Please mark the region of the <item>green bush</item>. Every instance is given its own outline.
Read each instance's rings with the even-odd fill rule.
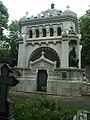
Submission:
[[[40,99],[36,100],[32,99],[33,100],[23,101],[14,101],[12,104],[12,113],[15,119],[16,120],[72,120],[73,116],[76,115],[76,111],[75,110],[61,109],[59,105],[58,107],[55,103],[55,102],[47,100],[48,99]]]

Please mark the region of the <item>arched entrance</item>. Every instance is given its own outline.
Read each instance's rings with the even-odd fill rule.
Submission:
[[[47,80],[47,70],[40,69],[42,70],[38,70],[37,77],[37,91],[39,91],[46,92]]]

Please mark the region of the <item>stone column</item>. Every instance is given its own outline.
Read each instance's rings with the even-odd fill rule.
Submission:
[[[68,36],[67,32],[65,30],[62,34],[62,48],[61,61],[61,68],[68,68],[69,67],[68,63],[69,49]]]
[[[68,68],[69,66],[68,67],[68,62],[69,50],[68,40],[66,40],[64,41],[63,39],[62,44],[62,53],[61,57],[62,55],[61,60],[61,68]]]
[[[79,67],[81,70],[81,55],[82,45],[79,45]]]
[[[18,67],[22,68],[22,67],[25,68],[26,63],[25,63],[25,56],[26,56],[26,39],[27,39],[26,31],[25,28],[23,28],[24,30],[22,31],[22,39],[24,40],[22,42],[21,44],[19,44],[19,52],[18,52]],[[25,31],[24,30],[25,30]]]

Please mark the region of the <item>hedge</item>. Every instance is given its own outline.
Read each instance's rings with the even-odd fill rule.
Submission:
[[[31,99],[27,101],[24,101],[16,100],[12,103],[11,108],[13,116],[15,119],[16,120],[72,120],[74,115],[76,115],[77,111],[76,110],[66,109],[59,108],[61,107],[57,105],[56,106],[55,102],[51,101],[47,100],[49,99],[43,98],[45,99]]]

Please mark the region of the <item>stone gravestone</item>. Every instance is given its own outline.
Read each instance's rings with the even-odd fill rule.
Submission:
[[[87,114],[84,110],[83,112],[80,116],[80,120],[87,120]]]
[[[8,64],[4,64],[1,69],[0,84],[0,120],[13,120],[15,119],[11,116],[10,109],[10,100],[8,99],[9,87],[11,86],[15,86],[20,82],[15,78],[16,77],[12,75],[13,72],[12,71]]]
[[[78,109],[77,114],[76,120],[87,120],[87,112],[82,110],[81,111],[79,110]]]

